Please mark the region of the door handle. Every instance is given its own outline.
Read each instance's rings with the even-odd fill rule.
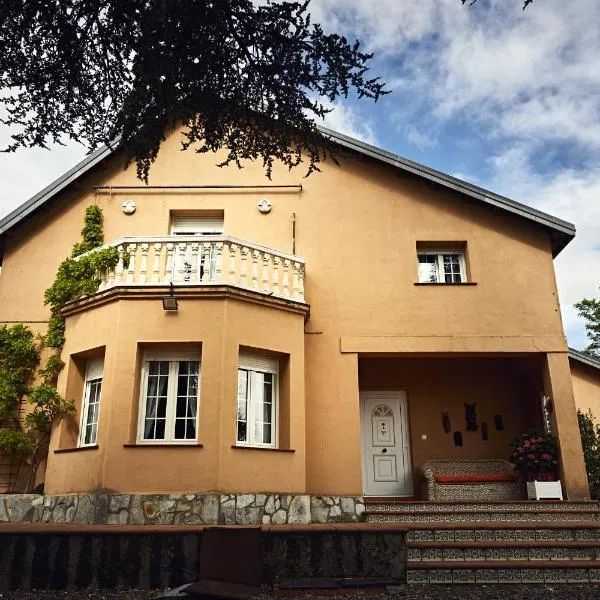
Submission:
[[[387,453],[387,448],[383,448],[382,453],[385,453],[383,454]]]

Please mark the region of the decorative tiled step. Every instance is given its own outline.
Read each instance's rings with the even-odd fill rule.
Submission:
[[[366,512],[386,513],[405,512],[491,512],[495,513],[506,512],[519,513],[545,511],[570,512],[598,512],[600,508],[598,501],[545,501],[483,502],[420,502],[404,501],[392,499],[386,501],[378,499],[366,498],[365,503]]]
[[[499,561],[492,565],[472,561],[461,563],[460,565],[447,562],[417,562],[409,561],[407,567],[407,580],[408,584],[423,583],[435,584],[502,583],[512,584],[529,583],[600,583],[600,565],[595,561],[556,561],[540,561],[532,563],[532,561]]]
[[[549,541],[545,540],[533,541],[502,541],[461,542],[408,542],[408,562],[444,561],[451,562],[477,561],[494,563],[498,561],[554,561],[558,560],[567,561],[597,561],[600,569],[600,540],[582,541]]]
[[[417,527],[412,527],[407,534],[407,543],[416,542],[461,542],[538,541],[547,542],[570,541],[600,541],[600,522],[550,522],[541,524],[533,522],[510,523],[498,522],[472,523],[464,522],[459,525],[455,523],[419,523]]]
[[[591,512],[558,510],[544,511],[545,510],[516,512],[468,511],[404,511],[397,510],[392,512],[388,511],[377,511],[370,509],[365,511],[367,522],[379,523],[402,522],[485,521],[503,521],[507,522],[522,521],[589,521],[600,520],[600,513],[595,511]]]

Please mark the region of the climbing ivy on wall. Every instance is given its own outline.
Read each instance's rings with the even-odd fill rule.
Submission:
[[[94,205],[87,208],[85,212],[84,226],[81,231],[82,241],[74,244],[70,257],[66,258],[59,266],[55,281],[45,292],[44,301],[51,309],[51,317],[46,338],[46,346],[60,349],[64,344],[64,319],[61,315],[61,311],[67,303],[93,293],[99,288],[98,272],[105,269],[115,267],[118,261],[118,251],[114,248],[109,248],[86,254],[92,250],[102,245],[104,240],[103,231],[103,216],[101,207]]]
[[[60,264],[53,284],[45,291],[44,302],[52,309],[46,337],[37,340],[31,330],[22,324],[0,327],[0,424],[11,417],[15,419],[15,428],[0,430],[0,449],[11,452],[18,458],[30,457],[30,470],[25,490],[30,488],[43,455],[42,451],[49,440],[53,423],[63,417],[75,413],[75,403],[60,396],[56,388],[57,379],[64,365],[60,357],[60,351],[64,344],[65,323],[61,311],[67,303],[97,291],[99,285],[98,272],[116,266],[119,256],[115,247],[85,254],[103,244],[103,215],[100,206],[90,206],[85,211],[84,226],[81,232],[82,241],[74,244],[71,255]],[[44,367],[37,372],[42,381],[37,386],[30,387],[40,360],[41,350],[44,345],[55,350],[48,358]],[[18,410],[25,396],[29,399],[30,409],[22,424],[18,422]],[[18,469],[23,463],[19,460]]]

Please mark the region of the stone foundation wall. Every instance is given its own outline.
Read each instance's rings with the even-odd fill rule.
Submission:
[[[364,508],[363,497],[318,496],[279,494],[225,494],[115,495],[99,493],[91,494],[56,496],[22,495],[0,495],[0,522],[22,522],[141,525],[148,524],[235,524],[245,525],[350,522],[361,521]]]

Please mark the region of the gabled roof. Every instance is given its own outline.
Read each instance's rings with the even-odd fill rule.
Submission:
[[[588,355],[572,348],[569,348],[569,358],[570,358],[580,363],[600,370],[600,359],[595,358]]]
[[[323,127],[318,127],[323,134],[342,147],[422,178],[459,193],[466,197],[527,220],[545,228],[550,236],[554,257],[566,246],[575,235],[575,225],[505,197],[496,194],[392,153]],[[91,154],[66,173],[16,209],[0,220],[0,239],[11,229],[32,213],[56,196],[69,185],[88,172],[96,165],[113,153],[114,148],[104,147]]]

